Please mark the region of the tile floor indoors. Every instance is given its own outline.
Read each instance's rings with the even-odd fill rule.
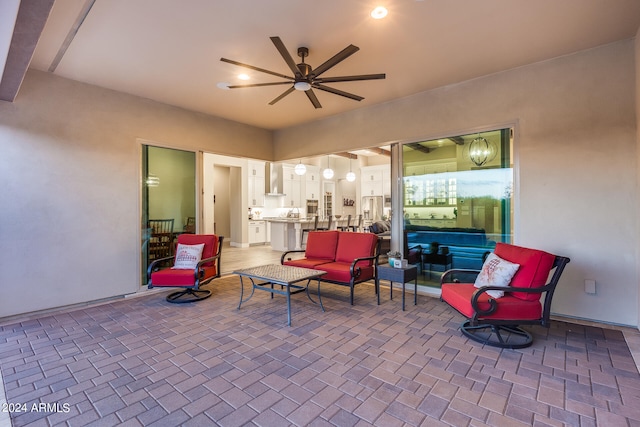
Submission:
[[[282,297],[258,292],[238,310],[239,279],[230,274],[209,285],[214,296],[194,304],[176,305],[165,302],[166,291],[141,293],[141,297],[120,299],[97,305],[64,309],[0,323],[0,360],[6,403],[24,405],[25,412],[1,413],[0,425],[27,426],[93,425],[164,426],[245,426],[321,425],[332,426],[533,426],[640,426],[640,376],[630,348],[640,348],[640,334],[632,329],[554,321],[550,329],[532,327],[536,339],[532,347],[520,350],[500,350],[467,341],[457,329],[463,317],[436,298],[420,295],[417,306],[408,303],[405,313],[400,308],[399,294],[390,302],[387,289],[383,289],[381,306],[376,305],[373,287],[367,284],[357,286],[355,306],[348,305],[348,289],[332,285],[322,285],[324,313],[302,294],[292,297],[293,325],[286,328],[286,305]],[[250,249],[254,264],[279,260],[279,255],[267,248]],[[234,259],[247,259],[245,251],[229,249],[224,259],[232,272]]]

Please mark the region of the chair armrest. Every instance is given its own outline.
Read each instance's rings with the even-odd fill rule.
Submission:
[[[295,253],[303,253],[306,251],[304,250],[292,250],[284,252],[281,256],[281,265],[283,265],[286,257],[288,254]],[[290,260],[291,260],[291,258],[287,259]]]
[[[471,298],[471,304],[473,309],[477,315],[488,315],[493,313],[497,307],[496,299],[489,296],[488,301],[490,306],[488,310],[481,310],[478,304],[478,300],[482,294],[488,291],[495,290],[507,292],[518,292],[540,294],[547,292],[551,289],[552,285],[546,285],[538,288],[506,287],[508,288],[497,286],[484,286],[477,289],[473,294]]]
[[[168,261],[172,261],[174,260],[174,256],[167,256],[169,257],[160,258],[153,261],[149,265],[147,271],[147,278],[149,279],[151,275],[151,273],[160,269],[160,264],[165,263]]]
[[[352,262],[350,268],[350,273],[351,277],[356,278],[361,274],[361,270],[360,267],[356,267],[357,263],[363,261],[367,261],[369,260],[374,261],[374,266],[378,267],[376,266],[379,264],[378,259],[379,255],[372,255],[374,256],[355,258]],[[375,274],[377,275],[377,268]]]

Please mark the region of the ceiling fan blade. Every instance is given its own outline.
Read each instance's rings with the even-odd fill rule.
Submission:
[[[269,37],[287,64],[296,77],[303,77],[295,62],[279,37],[275,36],[273,37]]]
[[[289,81],[285,82],[280,82],[262,83],[252,84],[238,85],[234,85],[226,86],[230,89],[240,88],[253,87],[271,86],[276,85],[289,84],[290,86],[291,82]]]
[[[322,108],[321,104],[320,103],[312,89],[308,89],[310,90],[305,91],[305,93],[310,101],[316,109],[321,108]]]
[[[381,79],[386,79],[386,74],[370,74],[368,75],[362,75],[346,76],[334,77],[320,78],[314,79],[314,82],[319,83],[347,82],[348,81],[370,80]]]
[[[358,51],[359,50],[358,46],[350,45],[344,49],[322,64],[314,69],[311,74],[314,77],[318,77],[329,69]]]
[[[273,105],[280,100],[289,94],[294,91],[294,87],[292,86],[284,92],[269,103],[269,105]]]
[[[312,86],[317,89],[332,93],[338,95],[352,99],[357,101],[361,101],[365,98],[363,97],[343,91],[333,88],[319,84],[314,83]]]
[[[271,71],[250,65],[242,63],[232,60],[224,58],[221,58],[220,60],[231,64],[251,69],[257,71],[265,73],[279,77],[284,78],[291,80],[295,80],[290,76],[289,76]]]

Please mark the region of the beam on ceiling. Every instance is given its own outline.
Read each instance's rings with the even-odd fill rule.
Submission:
[[[355,154],[347,152],[339,152],[337,153],[332,153],[333,155],[347,158],[355,160],[359,157]]]
[[[416,151],[419,151],[425,153],[430,153],[431,151],[429,147],[424,146],[417,142],[418,143],[410,143],[405,145]]]
[[[20,4],[16,18],[10,46],[7,55],[4,71],[0,85],[0,100],[14,102],[30,63],[38,41],[53,6],[55,0],[22,0]]]

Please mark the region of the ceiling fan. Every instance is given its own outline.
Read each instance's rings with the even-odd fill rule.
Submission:
[[[298,54],[303,60],[297,65],[279,37],[269,37],[292,72],[293,76],[286,75],[224,58],[219,59],[222,61],[279,77],[288,81],[227,86],[229,89],[292,84],[292,86],[269,103],[271,106],[295,90],[304,91],[310,101],[316,109],[322,107],[312,89],[317,89],[359,101],[363,100],[363,97],[333,88],[325,85],[325,83],[331,83],[364,80],[385,79],[386,74],[376,74],[330,77],[320,77],[327,71],[359,50],[358,46],[350,45],[319,66],[314,69],[303,61],[309,52],[308,47],[298,47]]]

